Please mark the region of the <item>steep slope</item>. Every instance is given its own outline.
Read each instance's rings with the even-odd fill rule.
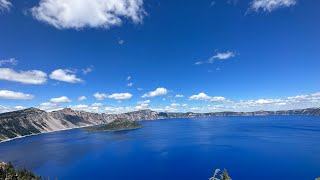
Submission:
[[[124,118],[132,121],[143,120],[152,120],[172,118],[187,118],[198,117],[221,116],[254,116],[277,115],[305,115],[320,116],[320,108],[313,108],[297,110],[275,111],[238,112],[225,112],[203,113],[194,113],[190,112],[184,113],[175,113],[157,112],[149,110],[144,110],[120,114],[101,114],[82,111],[77,111],[67,108],[58,111],[48,112],[35,108],[30,108],[22,110],[0,114],[0,141],[6,140],[18,137],[35,134],[81,127],[91,126],[101,124],[106,124],[120,118]]]

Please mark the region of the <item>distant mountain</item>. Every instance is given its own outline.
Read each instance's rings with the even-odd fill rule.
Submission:
[[[278,115],[305,115],[320,116],[320,108],[313,108],[297,110],[273,111],[240,112],[224,112],[202,113],[194,113],[190,112],[184,113],[177,113],[157,112],[149,110],[144,110],[120,114],[101,114],[82,111],[77,111],[67,108],[58,111],[48,112],[35,108],[29,108],[27,109],[0,114],[0,141],[2,141],[24,136],[36,134],[56,131],[102,124],[107,124],[117,119],[122,118],[134,121],[143,120],[151,120],[175,118],[209,117],[212,116],[255,116]]]

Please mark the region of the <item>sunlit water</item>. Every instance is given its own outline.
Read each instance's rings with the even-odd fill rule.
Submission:
[[[174,119],[154,121],[143,121],[144,128],[130,131],[93,133],[89,134],[80,129],[44,134],[15,140],[0,144],[0,160],[9,161],[19,167],[26,167],[38,174],[51,179],[57,177],[61,180],[78,179],[88,179],[125,180],[129,179],[140,180],[207,180],[213,173],[215,168],[227,168],[233,180],[281,180],[285,179],[296,180],[311,180],[320,175],[320,117],[296,116],[270,116],[266,117],[220,117],[185,119]]]

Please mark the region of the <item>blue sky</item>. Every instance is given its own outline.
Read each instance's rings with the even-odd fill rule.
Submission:
[[[115,113],[149,108],[159,111],[192,111],[196,112],[269,110],[290,109],[320,106],[320,60],[320,21],[319,0],[229,0],[201,1],[137,0],[41,0],[0,0],[0,112],[10,111],[35,106],[48,111],[65,107],[81,110],[111,113]]]

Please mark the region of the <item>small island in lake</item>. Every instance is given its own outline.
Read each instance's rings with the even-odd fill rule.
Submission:
[[[132,121],[124,118],[120,118],[110,123],[109,124],[96,126],[84,128],[86,131],[91,133],[94,132],[115,131],[128,130],[129,130],[141,128],[144,126],[142,124],[135,121]]]

